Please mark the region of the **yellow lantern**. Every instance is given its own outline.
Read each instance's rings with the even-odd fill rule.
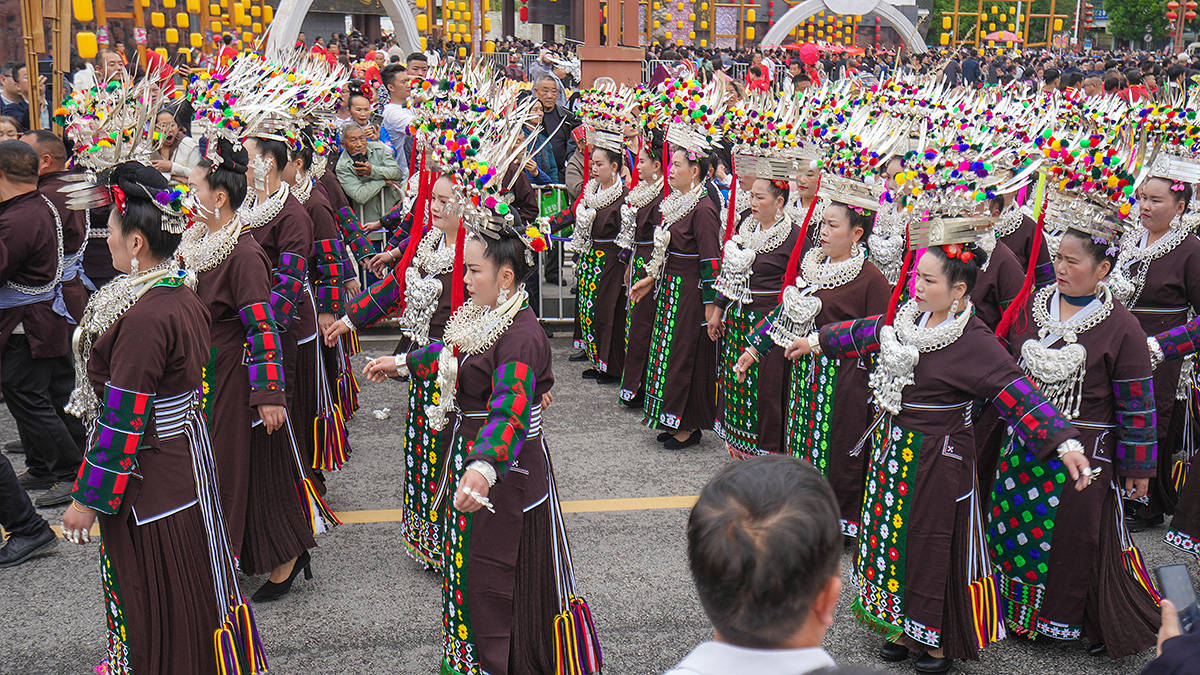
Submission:
[[[988,47],[990,48],[994,48],[995,46],[995,41],[993,40],[989,40],[988,43]]]
[[[700,41],[700,45],[703,49],[707,47],[707,40],[705,39],[701,39]]]
[[[190,61],[191,57],[191,50],[185,47],[182,47],[177,50],[177,53],[186,61]]]
[[[85,60],[94,58],[98,52],[97,36],[94,32],[83,31],[76,33],[76,43],[79,56]]]
[[[484,45],[484,49],[485,53],[495,53],[495,42],[491,40],[487,40]]]
[[[746,26],[746,40],[753,40],[755,36],[755,31],[754,26]]]
[[[708,9],[708,3],[706,2],[702,2],[699,8],[703,11],[707,11]]]
[[[756,14],[755,10],[751,8],[747,10],[746,15],[746,23],[754,23],[756,18]],[[748,37],[747,39],[753,39]]]
[[[243,26],[249,26],[252,22],[251,18],[243,10],[237,13],[237,23]]]
[[[667,40],[671,40],[672,38],[672,33],[670,30],[666,30],[664,34],[664,38]]]
[[[165,48],[160,47],[152,50],[157,53],[165,62],[169,58],[169,54]]]
[[[1063,19],[1054,19],[1054,31],[1062,31],[1063,27]]]
[[[661,3],[655,1],[652,5],[653,10],[658,11],[656,10],[661,10]]]
[[[73,0],[72,4],[73,8],[73,13],[76,20],[83,22],[92,21],[94,18],[94,10],[92,0]]]
[[[492,22],[490,17],[484,17],[483,22],[483,31],[486,33],[492,32],[491,31]]]
[[[258,5],[254,5],[250,7],[250,12],[253,17],[261,17],[262,13],[262,7]]]
[[[203,37],[201,33],[190,33],[189,38],[190,43],[193,48],[201,48],[203,44]]]
[[[1009,23],[1007,27],[1009,31],[1011,31],[1015,32],[1016,28],[1015,29],[1015,24],[1011,23]]]
[[[458,49],[457,53],[459,58],[465,58],[467,53],[467,51],[465,47],[460,46]]]
[[[462,13],[459,11],[453,11],[451,15],[451,18],[455,21],[460,21],[462,18]]]
[[[170,9],[175,8],[176,4],[176,0],[162,0],[164,8]]]
[[[216,4],[209,4],[209,11],[210,15],[217,16],[221,14],[221,9],[220,5]]]
[[[160,12],[151,12],[151,24],[154,28],[158,28],[160,29],[165,27],[165,15]]]
[[[945,15],[942,19],[942,27],[944,30],[948,30],[951,28],[952,22],[951,18]]]
[[[165,37],[167,42],[171,44],[176,44],[179,40],[179,36],[177,28],[167,28],[165,32]]]
[[[463,13],[463,20],[468,22],[472,22],[473,18],[472,19],[473,15],[472,12],[468,11]]]
[[[696,36],[696,34],[694,31],[690,31],[688,34],[689,39],[695,40]]]
[[[653,29],[657,29],[661,27],[661,22],[657,19],[653,21]]]
[[[1007,18],[1006,14],[1000,14],[998,18],[999,22],[1006,22]]]
[[[989,9],[993,15],[999,14],[999,10],[998,6],[993,6]]]
[[[668,21],[674,20],[673,19],[673,14],[670,12],[668,12],[664,14],[664,18]]]
[[[200,14],[201,0],[186,0],[186,8],[188,13],[193,14]]]
[[[252,32],[256,34],[262,34],[262,24],[258,22],[253,22],[251,28]]]
[[[273,14],[274,10],[272,6],[268,5],[263,5],[263,14],[262,18],[264,23],[268,24],[272,23],[273,19]]]
[[[995,31],[996,29],[996,27],[995,23],[989,23],[989,31]]]
[[[252,43],[254,39],[254,35],[249,32],[242,32],[242,40],[243,44],[248,44]]]
[[[422,32],[426,32],[428,29],[428,18],[426,14],[422,13],[416,16],[416,24],[418,31]]]
[[[420,37],[419,39],[420,41],[420,45],[423,52],[427,49],[427,38],[425,37]]]
[[[461,0],[458,3],[458,9],[461,11],[468,11],[469,5],[466,0]]]
[[[940,36],[940,45],[948,45],[950,41],[950,35],[947,33],[942,33]]]
[[[426,0],[416,0],[416,6],[420,9],[424,9],[426,6]]]
[[[693,22],[696,20],[696,17],[695,13],[689,13],[689,20]]]
[[[701,31],[702,30],[707,30],[708,28],[708,22],[703,20],[699,23]]]
[[[185,28],[185,29],[189,27],[189,15],[184,12],[179,12],[176,16],[176,25],[180,28]]]
[[[222,22],[218,21],[211,21],[211,28],[212,32],[216,33],[220,33],[222,30]]]

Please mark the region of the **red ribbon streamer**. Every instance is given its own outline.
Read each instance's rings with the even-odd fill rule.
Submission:
[[[395,268],[393,273],[396,278],[400,301],[401,312],[405,306],[405,300],[406,272],[414,257],[422,236],[431,181],[429,174],[426,170],[426,158],[423,150],[420,161],[420,173],[418,177],[418,193],[413,206],[413,214],[407,246],[401,259]]]
[[[806,210],[798,238],[789,256],[788,263],[782,281],[781,290],[777,301],[782,302],[784,290],[794,282],[798,273],[799,266],[810,223],[818,198],[815,191],[814,196]],[[819,190],[820,180],[818,176],[817,190]]]
[[[1005,311],[995,330],[995,334],[1007,343],[1007,336],[1018,316],[1026,313],[1027,309],[1028,299],[1031,293],[1043,239],[1046,206],[1044,198],[1033,238],[1030,258],[1028,263],[1024,281],[1020,291],[1016,297]]]

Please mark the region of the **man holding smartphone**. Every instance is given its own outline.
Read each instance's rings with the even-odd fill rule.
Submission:
[[[344,126],[341,134],[343,150],[336,164],[335,174],[343,189],[352,208],[369,234],[369,238],[377,244],[381,237],[376,231],[380,228],[380,218],[394,208],[403,195],[403,173],[386,144],[368,139],[366,130],[352,121]],[[364,286],[371,279],[362,279]]]

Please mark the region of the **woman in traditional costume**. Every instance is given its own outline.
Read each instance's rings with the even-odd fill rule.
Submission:
[[[782,450],[784,435],[784,397],[789,370],[780,350],[761,366],[749,368],[744,377],[735,369],[748,338],[764,315],[775,307],[782,287],[789,258],[800,234],[800,227],[784,211],[788,196],[787,170],[782,177],[763,170],[751,171],[748,165],[744,169],[748,175],[768,174],[755,179],[749,191],[751,216],[742,222],[737,232],[725,242],[721,268],[715,287],[718,294],[714,302],[724,313],[723,324],[708,324],[708,336],[719,345],[716,434],[724,441],[731,457],[743,458]],[[750,164],[749,156],[738,164]]]
[[[242,597],[221,511],[213,454],[201,404],[202,373],[209,356],[209,314],[193,289],[194,275],[180,268],[174,255],[187,220],[182,211],[183,191],[169,187],[162,174],[137,162],[124,162],[111,169],[104,190],[112,204],[108,244],[116,267],[125,273],[94,294],[80,323],[75,342],[79,384],[67,408],[91,424],[89,446],[63,520],[63,533],[73,543],[85,543],[98,516],[102,540],[100,552],[108,626],[108,672],[201,675],[222,672],[266,672],[266,664],[252,614]]]
[[[821,196],[830,201],[820,224],[820,246],[809,249],[803,256],[795,282],[784,289],[781,302],[746,339],[746,351],[739,364],[741,372],[749,372],[756,360],[760,369],[782,354],[796,339],[810,334],[814,327],[885,312],[891,290],[883,276],[868,259],[861,242],[870,236],[873,217],[870,207],[879,203],[878,193],[862,182],[827,172],[822,178]],[[783,452],[809,461],[828,478],[840,505],[842,534],[852,537],[858,535],[867,455],[858,445],[874,418],[868,406],[867,358],[832,359],[825,355],[811,354],[799,358],[791,367],[784,406],[785,428]]]
[[[887,638],[879,655],[886,661],[904,661],[912,648],[921,654],[915,663],[919,672],[946,672],[955,658],[975,658],[979,649],[1003,636],[991,571],[986,561],[982,515],[975,485],[975,443],[971,423],[973,402],[980,397],[994,401],[1017,435],[1043,458],[1059,455],[1079,490],[1090,482],[1090,471],[1074,427],[1046,401],[975,313],[968,299],[985,254],[975,241],[990,228],[990,218],[961,218],[924,225],[924,219],[941,218],[933,208],[970,208],[948,200],[918,205],[909,231],[910,249],[928,246],[917,266],[913,298],[900,307],[892,323],[887,315],[833,324],[808,337],[796,340],[788,350],[789,358],[814,352],[837,360],[877,353],[877,366],[868,379],[879,411],[871,444],[862,446],[868,457],[857,561],[858,594],[851,607],[860,623]],[[973,195],[971,190],[938,189],[935,185],[925,193]]]
[[[429,208],[433,226],[420,236],[409,267],[398,266],[388,275],[348,302],[345,316],[325,331],[326,344],[334,343],[354,329],[370,326],[387,317],[399,314],[401,329],[408,340],[404,352],[375,359],[366,366],[363,373],[376,384],[399,373],[409,350],[442,343],[446,321],[450,318],[455,246],[460,233],[460,215],[448,205],[453,197],[452,179],[443,175],[436,179],[431,189]],[[404,437],[404,506],[401,519],[404,542],[410,555],[428,568],[439,568],[442,563],[442,516],[433,508],[437,492],[444,479],[445,458],[452,430],[446,416],[437,405],[441,394],[436,379],[411,377],[408,384],[408,405]]]
[[[575,222],[571,244],[578,257],[577,272],[577,309],[583,347],[593,367],[584,371],[583,376],[604,383],[617,382],[624,367],[625,347],[622,333],[625,323],[626,301],[624,287],[626,265],[615,241],[621,230],[621,209],[627,190],[620,176],[623,142],[622,136],[597,129],[591,156],[590,180],[585,184],[575,211]]]
[[[1185,324],[1200,308],[1200,242],[1183,220],[1193,189],[1186,181],[1195,170],[1189,161],[1171,159],[1164,152],[1151,168],[1151,177],[1138,187],[1140,223],[1123,236],[1117,260],[1108,284],[1118,300],[1131,310],[1149,337]],[[1171,478],[1175,473],[1175,453],[1192,444],[1184,439],[1186,407],[1191,390],[1191,362],[1180,358],[1163,363],[1154,372],[1155,407],[1158,425],[1158,466],[1147,501],[1126,504],[1130,530],[1136,532],[1163,523],[1164,513],[1174,510],[1180,497]],[[1186,507],[1200,511],[1200,495],[1198,491],[1195,506]],[[1183,542],[1169,534],[1168,541]]]
[[[653,253],[655,230],[661,220],[660,205],[664,197],[662,133],[646,137],[638,156],[638,174],[641,180],[627,195],[621,207],[621,229],[616,245],[626,251],[632,249],[627,269],[626,286],[631,289],[646,277],[645,268]],[[656,304],[651,298],[638,302],[630,298],[626,316],[626,352],[619,399],[627,406],[641,409],[644,398],[643,388]]]
[[[1028,326],[1010,340],[1021,366],[1061,413],[1071,419],[1089,458],[1099,470],[1098,485],[1078,492],[1067,487],[1067,470],[1058,458],[1041,459],[1021,438],[1011,438],[1002,453],[987,515],[988,549],[996,571],[1006,627],[1031,639],[1041,635],[1065,641],[1087,635],[1090,654],[1106,653],[1114,659],[1143,651],[1155,643],[1158,620],[1157,598],[1138,551],[1125,526],[1120,495],[1143,496],[1156,469],[1155,407],[1149,355],[1140,325],[1103,284],[1115,257],[1119,231],[1111,229],[1116,217],[1081,200],[1055,195],[1051,209],[1057,212],[1053,221],[1081,223],[1088,230],[1066,229],[1055,256],[1056,285],[1042,288],[1031,298]]]
[[[236,211],[246,196],[247,152],[234,149],[229,140],[206,137],[203,144],[205,157],[189,178],[194,224],[185,234],[179,250],[186,264],[199,275],[197,291],[211,315],[211,357],[205,371],[205,408],[214,441],[223,509],[232,547],[239,560],[239,570],[248,575],[269,574],[280,562],[298,558],[297,571],[308,567],[308,550],[316,546],[313,535],[336,523],[308,480],[287,411],[282,343],[270,304],[272,283],[270,263],[258,242],[244,229]],[[280,582],[290,587],[294,574]]]

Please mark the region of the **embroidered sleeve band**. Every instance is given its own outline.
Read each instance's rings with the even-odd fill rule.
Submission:
[[[426,346],[415,349],[409,352],[407,356],[407,368],[412,376],[425,380],[432,380],[437,376],[441,351],[446,347],[443,343],[435,342]]]
[[[714,258],[712,259],[705,259],[700,261],[700,284],[702,295],[702,301],[707,304],[715,302],[717,298],[718,294],[715,288],[715,282],[719,272],[720,258]]]
[[[492,462],[500,475],[504,475],[510,462],[519,455],[522,444],[529,428],[534,395],[535,377],[531,368],[522,362],[511,362],[498,367],[492,377],[492,394],[488,406],[488,418],[475,440],[468,460],[483,459]]]
[[[1052,456],[1059,445],[1069,438],[1077,438],[1078,432],[1062,414],[1047,401],[1028,377],[1022,377],[1011,382],[992,400],[1002,415],[1020,439],[1042,459]]]
[[[1197,351],[1197,347],[1200,343],[1200,315],[1185,323],[1156,335],[1156,339],[1160,346],[1165,360],[1170,360],[1183,358]]]
[[[101,403],[101,411],[90,439],[88,450],[79,470],[72,494],[73,499],[83,505],[107,514],[116,514],[119,510],[129,477],[136,465],[138,447],[151,413],[154,395],[121,389],[107,384]]]
[[[879,351],[879,330],[884,320],[883,315],[831,324],[820,329],[820,349],[827,357],[833,359],[856,358]]]
[[[342,309],[341,286],[343,279],[341,242],[336,239],[325,239],[314,242],[313,260],[315,264],[314,287],[317,311],[324,313],[340,314]]]
[[[373,284],[351,300],[346,307],[346,314],[357,328],[369,326],[390,315],[399,311],[401,295],[396,274],[394,270],[387,277]]]
[[[355,258],[361,262],[373,256],[375,251],[355,212],[349,207],[343,207],[335,213],[335,220],[342,234],[347,246]]]
[[[1113,384],[1116,408],[1117,434],[1117,447],[1115,461],[1116,472],[1119,476],[1140,477],[1155,477],[1157,462],[1157,419],[1152,377],[1128,380],[1115,380]]]
[[[767,334],[773,322],[782,310],[781,306],[778,306],[770,312],[749,331],[746,337],[746,346],[753,349],[759,354],[760,358],[765,356],[775,346],[774,340]]]
[[[258,405],[266,403],[282,403],[282,395],[285,379],[280,338],[276,323],[270,307],[265,303],[255,303],[242,308],[238,313],[246,332],[246,351],[244,359],[249,371],[249,381],[251,392],[251,405]]]
[[[276,283],[272,289],[270,303],[273,314],[281,331],[286,331],[289,325],[304,290],[307,268],[307,260],[304,256],[293,253],[283,253],[280,257],[279,265],[275,272]]]

